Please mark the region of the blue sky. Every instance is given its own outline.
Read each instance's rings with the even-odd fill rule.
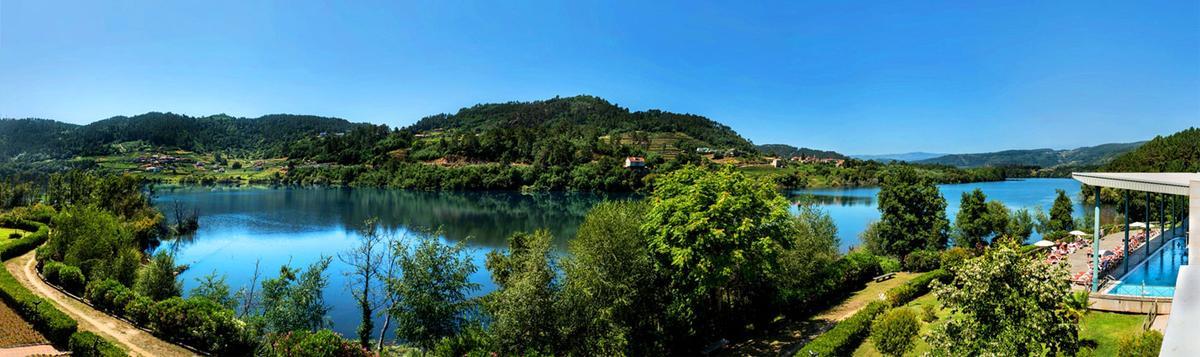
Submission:
[[[723,3],[622,1],[470,2],[371,2],[151,1],[75,2],[0,0],[0,117],[42,117],[78,123],[151,111],[169,111],[194,115],[222,113],[251,117],[271,113],[300,113],[406,126],[421,117],[483,102],[544,99],[559,95],[592,94],[636,110],[655,108],[704,115],[729,125],[756,143],[782,143],[854,153],[935,152],[976,152],[1018,148],[1060,148],[1141,140],[1200,124],[1200,1],[1048,1],[727,2]]]

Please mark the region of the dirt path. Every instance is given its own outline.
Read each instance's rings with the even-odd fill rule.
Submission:
[[[829,308],[813,316],[800,320],[788,320],[771,327],[759,336],[734,343],[712,354],[718,356],[790,356],[796,353],[799,348],[840,321],[850,317],[871,302],[883,299],[882,294],[915,278],[920,274],[900,272],[894,278],[881,282],[868,282],[866,287],[852,294],[837,305]]]
[[[5,262],[6,268],[26,287],[36,294],[53,302],[58,308],[78,321],[80,330],[96,333],[120,345],[133,355],[142,356],[191,356],[195,354],[181,347],[164,341],[123,321],[96,310],[46,284],[37,276],[35,268],[34,251]]]

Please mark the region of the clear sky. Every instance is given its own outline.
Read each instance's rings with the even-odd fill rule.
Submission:
[[[220,113],[251,117],[272,113],[314,114],[402,126],[425,116],[479,103],[592,94],[636,110],[653,108],[704,115],[731,126],[756,143],[782,143],[854,153],[976,152],[1018,148],[1060,148],[1142,140],[1200,124],[1200,1],[944,1],[832,1],[738,2],[576,1],[399,2],[131,1],[79,2],[0,0],[0,117],[41,117],[83,124],[112,116],[163,110],[199,116]]]

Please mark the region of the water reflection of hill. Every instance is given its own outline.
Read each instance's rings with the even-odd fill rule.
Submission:
[[[504,247],[506,237],[514,232],[548,229],[561,244],[574,235],[585,214],[593,205],[607,198],[620,199],[628,196],[551,193],[528,195],[512,192],[429,192],[356,188],[262,188],[164,187],[157,190],[156,203],[165,211],[169,211],[172,202],[179,201],[188,209],[195,208],[200,212],[202,229],[232,229],[268,232],[319,230],[334,226],[353,231],[358,230],[363,221],[371,217],[379,217],[382,225],[389,229],[410,230],[441,228],[447,239],[456,241],[471,237],[472,246]]]
[[[827,206],[827,205],[850,206],[873,206],[875,197],[869,196],[833,195],[807,193],[793,193],[788,195],[788,199],[794,204],[811,204]]]

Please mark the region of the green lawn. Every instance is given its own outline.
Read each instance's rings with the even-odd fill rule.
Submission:
[[[12,228],[6,228],[0,227],[0,248],[4,247],[17,240],[13,239],[10,239],[9,236],[12,233],[19,233],[23,236],[29,234],[29,232],[23,230]]]
[[[1095,342],[1095,348],[1093,355],[1100,356],[1115,356],[1118,343],[1122,337],[1140,332],[1147,316],[1138,314],[1127,314],[1093,311],[1088,313],[1080,323],[1080,337],[1086,345]]]

